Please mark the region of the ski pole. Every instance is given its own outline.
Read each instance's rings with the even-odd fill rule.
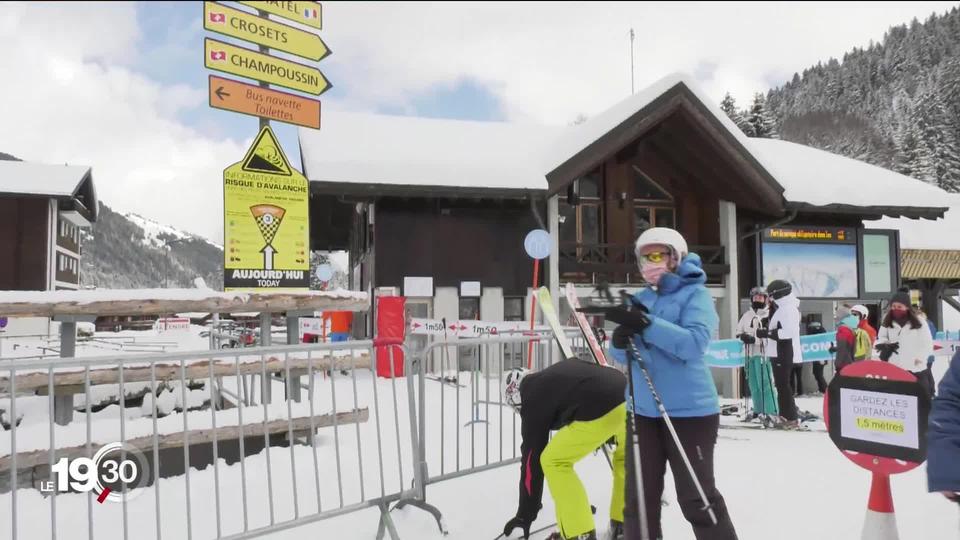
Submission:
[[[631,362],[628,366],[632,364],[632,361],[636,361],[639,366],[660,413],[663,418],[675,445],[689,473],[701,499],[704,505],[703,510],[707,511],[714,526],[718,525],[718,521],[712,506],[709,502],[701,484],[683,447],[671,420],[655,387],[643,360],[638,351],[635,343],[631,340],[630,347],[627,351],[631,357]],[[631,387],[632,385],[632,375],[631,377]]]
[[[648,516],[646,515],[645,496],[641,465],[641,459],[639,449],[639,439],[635,408],[635,392],[632,361],[628,361],[627,366],[627,377],[629,382],[630,404],[627,421],[632,429],[630,435],[630,447],[633,459],[634,468],[633,475],[637,493],[638,505],[638,509],[641,530],[640,535],[641,540],[650,540],[648,525]]]

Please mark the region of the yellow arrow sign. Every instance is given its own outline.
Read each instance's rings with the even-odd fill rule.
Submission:
[[[318,69],[268,55],[205,37],[205,64],[207,68],[257,80],[263,82],[277,85],[315,95],[319,95],[331,87],[329,82]]]
[[[204,3],[204,29],[300,56],[312,60],[319,61],[330,54],[329,49],[318,35],[248,13],[208,1]]]
[[[320,2],[299,0],[301,1],[239,1],[238,3],[261,10],[274,15],[319,29],[322,29],[322,11]]]

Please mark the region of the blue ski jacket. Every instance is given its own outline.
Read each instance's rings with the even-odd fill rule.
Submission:
[[[934,399],[930,415],[927,436],[928,449],[927,456],[928,489],[932,492],[943,491],[960,492],[960,429],[960,350],[953,358],[949,369],[941,381],[937,395]]]
[[[706,276],[699,256],[691,253],[682,260],[675,272],[664,274],[657,289],[647,288],[636,294],[633,299],[648,308],[651,324],[634,341],[669,415],[680,417],[698,417],[719,414],[719,401],[715,383],[705,359],[705,351],[719,324],[713,300],[705,286]],[[635,394],[634,409],[637,414],[647,417],[659,417],[660,413],[638,364],[633,364],[633,381]],[[626,364],[626,351],[611,346],[609,355],[619,363]],[[627,392],[628,408],[630,402],[628,385]]]

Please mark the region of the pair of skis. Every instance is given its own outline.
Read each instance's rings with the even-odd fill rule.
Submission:
[[[609,366],[601,347],[585,315],[579,310],[581,306],[575,288],[572,283],[568,283],[565,290],[565,296],[581,332],[588,345],[595,362],[603,366]],[[576,357],[572,350],[561,325],[558,314],[549,291],[546,287],[540,287],[537,291],[537,300],[545,321],[551,329],[565,358],[572,358]]]

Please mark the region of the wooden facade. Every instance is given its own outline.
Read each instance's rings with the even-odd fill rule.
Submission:
[[[49,229],[50,207],[48,199],[21,197],[0,197],[0,241],[0,290],[44,290],[48,288]]]

